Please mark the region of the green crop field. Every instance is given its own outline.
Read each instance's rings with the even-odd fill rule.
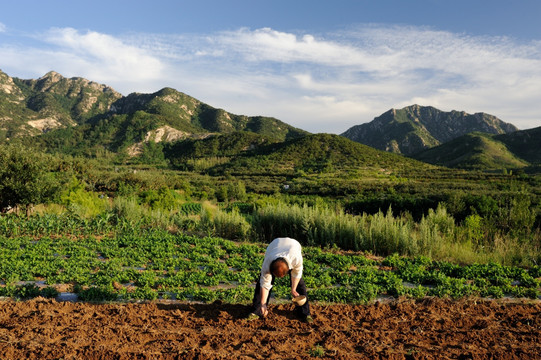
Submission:
[[[165,230],[122,227],[113,228],[99,223],[90,224],[74,220],[70,232],[57,233],[55,227],[40,226],[0,236],[0,295],[23,298],[38,296],[55,297],[60,285],[76,293],[81,300],[94,301],[171,299],[210,302],[217,300],[246,303],[250,301],[265,251],[265,244],[236,242],[215,237],[202,237],[171,233]],[[456,298],[470,296],[499,298],[504,296],[537,298],[539,294],[541,267],[533,266],[528,269],[491,263],[462,266],[442,261],[434,261],[422,256],[406,258],[396,254],[380,258],[357,252],[344,252],[335,247],[324,249],[318,247],[304,246],[304,276],[312,300],[327,302],[364,303],[383,295],[416,297],[433,296]],[[288,277],[278,280],[273,292],[276,299],[287,299],[289,295]],[[43,225],[52,224],[60,219],[50,217],[43,220]]]

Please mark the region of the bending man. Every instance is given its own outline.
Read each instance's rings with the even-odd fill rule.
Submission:
[[[270,292],[273,285],[275,277],[283,277],[289,273],[291,285],[291,293],[293,297],[301,295],[307,295],[306,286],[302,278],[303,266],[303,261],[300,242],[284,236],[284,238],[275,238],[267,247],[261,271],[260,279],[256,284],[253,302],[253,312],[249,315],[249,319],[257,319],[259,316],[266,317],[268,313],[268,305],[270,297]],[[310,314],[310,310],[308,300],[304,305],[295,307],[296,314],[304,321],[311,323],[313,320]]]

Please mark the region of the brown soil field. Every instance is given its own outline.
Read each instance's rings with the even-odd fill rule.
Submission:
[[[366,305],[333,305],[311,304],[315,322],[310,324],[299,322],[292,313],[293,305],[286,303],[271,305],[268,318],[249,322],[244,319],[250,309],[245,305],[223,304],[198,304],[166,302],[97,304],[64,302],[39,298],[28,301],[0,301],[0,359],[312,359],[316,358],[339,359],[541,359],[541,303],[537,301],[492,301],[476,299],[458,300],[434,299],[382,301]]]

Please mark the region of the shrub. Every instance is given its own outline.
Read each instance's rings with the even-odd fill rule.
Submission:
[[[67,188],[61,195],[61,200],[63,204],[68,206],[72,211],[85,218],[93,217],[106,210],[108,204],[105,197],[101,197],[97,193],[86,191],[86,183],[79,181],[77,178],[73,177]]]
[[[145,215],[144,208],[141,207],[133,197],[116,197],[113,202],[113,212],[117,217],[119,219],[125,220],[131,223],[136,223],[140,221]]]

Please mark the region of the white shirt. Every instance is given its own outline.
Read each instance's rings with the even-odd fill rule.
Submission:
[[[303,260],[301,250],[301,246],[299,242],[291,238],[285,237],[283,238],[275,238],[268,246],[265,255],[262,267],[260,283],[262,287],[268,290],[272,289],[272,275],[270,271],[270,266],[272,262],[278,258],[284,258],[288,265],[289,270],[291,270],[291,278],[301,278],[303,269]]]

